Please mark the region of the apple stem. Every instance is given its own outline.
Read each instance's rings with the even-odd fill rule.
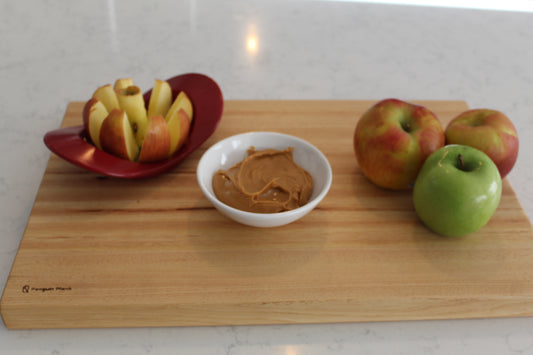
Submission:
[[[411,131],[411,124],[408,122],[401,122],[401,126],[404,131],[408,133],[412,132]]]
[[[458,154],[458,159],[460,163],[460,169],[464,171],[465,169],[464,162],[463,158],[461,154]]]

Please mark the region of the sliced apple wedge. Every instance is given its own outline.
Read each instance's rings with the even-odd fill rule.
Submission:
[[[140,88],[136,86],[131,78],[116,79],[114,85],[109,84],[101,86],[95,90],[91,99],[86,102],[83,111],[83,123],[88,137],[97,148],[126,160],[144,162],[151,162],[165,159],[177,152],[185,143],[189,136],[192,125],[194,110],[191,100],[185,92],[179,92],[175,98],[170,84],[166,81],[156,79],[148,102],[146,104]]]
[[[164,117],[167,113],[172,103],[172,90],[168,82],[156,79],[151,94],[148,107],[148,117],[160,115]]]
[[[115,91],[111,85],[107,84],[98,88],[93,94],[93,98],[95,98],[102,102],[108,112],[116,108],[120,108],[117,97]]]
[[[124,89],[130,86],[134,86],[135,85],[132,79],[133,78],[122,78],[116,80],[113,88],[116,91]]]
[[[138,145],[142,146],[148,123],[146,107],[140,88],[136,86],[130,86],[116,91],[119,104],[121,109],[125,110],[134,131]]]
[[[147,129],[144,141],[139,156],[139,162],[155,162],[167,158],[171,143],[171,137],[168,126],[162,115],[158,115],[149,117]]]
[[[179,150],[186,140],[189,134],[190,126],[191,121],[186,113],[183,109],[178,110],[180,111],[175,111],[173,115],[169,118],[168,123],[168,127],[170,132],[171,142],[169,154],[170,155],[174,154],[177,150]]]
[[[118,157],[132,161],[136,160],[139,152],[139,148],[136,142],[135,136],[125,111],[121,109],[113,109],[102,123],[100,131],[100,143],[103,150]]]
[[[168,111],[166,117],[164,118],[168,121],[173,114],[181,109],[183,109],[191,121],[192,121],[193,117],[193,108],[192,103],[189,98],[186,94],[185,92],[181,91],[177,96],[172,105]]]
[[[92,98],[85,104],[82,115],[85,128],[88,133],[90,138],[93,143],[97,148],[102,149],[100,142],[100,132],[103,121],[105,120],[109,113],[103,103],[96,98]]]

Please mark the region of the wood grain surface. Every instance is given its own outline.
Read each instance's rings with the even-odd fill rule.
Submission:
[[[532,227],[508,181],[504,180],[500,206],[488,225],[478,232],[461,239],[444,238],[431,233],[419,222],[413,209],[410,191],[392,192],[376,188],[361,175],[353,152],[352,139],[358,117],[375,102],[369,101],[226,101],[221,123],[212,137],[175,170],[153,179],[127,180],[107,178],[85,171],[51,155],[0,304],[2,318],[8,328],[62,328],[215,325],[342,322],[533,316],[533,238]],[[203,152],[218,140],[237,133],[261,130],[288,133],[307,140],[322,150],[330,161],[334,175],[330,192],[315,210],[296,223],[272,229],[259,229],[240,225],[220,215],[203,196],[196,182],[195,168]],[[464,102],[426,101],[420,102],[435,112],[444,125],[455,115],[468,108]],[[75,102],[68,106],[62,126],[80,125],[83,103]]]

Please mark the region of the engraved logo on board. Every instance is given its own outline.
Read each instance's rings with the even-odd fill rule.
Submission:
[[[35,287],[28,285],[23,285],[22,288],[22,293],[33,293],[37,292],[42,293],[52,292],[59,291],[71,291],[72,287],[68,286],[66,287],[62,286],[48,287]]]

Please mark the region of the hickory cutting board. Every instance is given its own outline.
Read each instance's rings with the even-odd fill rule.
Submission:
[[[487,226],[475,234],[459,239],[442,238],[428,231],[418,220],[413,209],[410,192],[391,192],[376,188],[361,175],[352,149],[352,136],[358,118],[374,101],[226,101],[221,123],[212,137],[180,166],[170,173],[147,180],[125,180],[105,178],[83,170],[51,155],[0,304],[2,316],[7,328],[110,327],[264,324],[370,321],[533,316],[533,234],[531,225],[508,181],[504,179],[502,200],[496,213]],[[287,133],[306,139],[322,150],[330,161],[334,175],[331,191],[316,210],[293,224],[272,229],[258,229],[238,224],[220,215],[203,196],[196,183],[195,169],[200,156],[210,145],[227,136],[253,130],[265,130]],[[444,125],[455,115],[468,108],[464,102],[424,101],[425,105],[436,113]],[[63,126],[80,125],[83,102],[68,105]]]

